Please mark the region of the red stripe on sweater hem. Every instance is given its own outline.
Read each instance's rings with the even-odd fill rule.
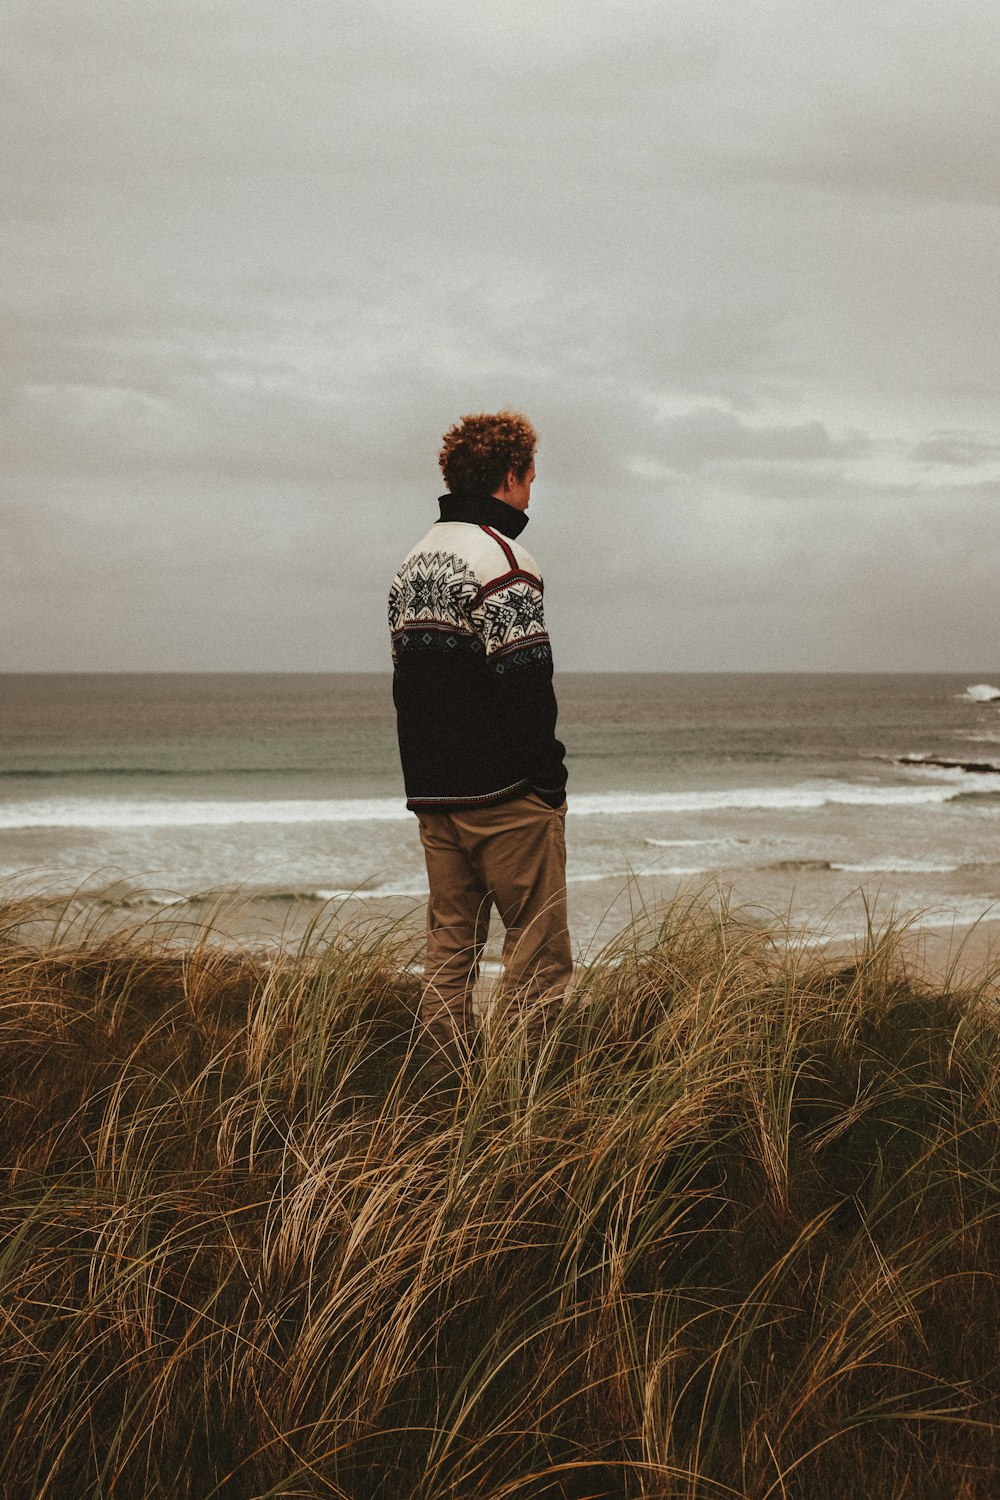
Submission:
[[[430,620],[410,620],[390,632],[391,638],[396,639],[405,634],[428,631],[473,637],[475,633],[469,628],[464,629],[457,622]]]
[[[520,637],[487,654],[491,661],[508,653],[516,651],[528,646],[534,645],[544,642],[549,642],[548,632],[540,632],[529,636]]]

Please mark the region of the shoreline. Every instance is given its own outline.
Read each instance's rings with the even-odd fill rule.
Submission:
[[[1000,902],[983,902],[983,912],[975,917],[946,901],[905,909],[898,894],[862,884],[826,912],[781,912],[741,895],[737,883],[713,879],[676,884],[672,890],[643,891],[638,881],[608,880],[603,882],[606,898],[589,905],[589,921],[574,920],[571,884],[571,926],[578,969],[587,967],[633,932],[643,941],[652,935],[662,914],[680,902],[715,910],[736,922],[771,937],[774,948],[814,958],[850,956],[864,946],[869,924],[874,932],[895,931],[910,972],[923,983],[958,985],[977,982],[1000,983]],[[276,892],[205,892],[188,895],[135,886],[123,900],[90,892],[47,896],[29,882],[4,882],[0,911],[20,907],[25,913],[14,929],[40,950],[86,946],[110,937],[147,937],[154,943],[176,949],[212,946],[255,956],[293,952],[305,942],[334,942],[341,932],[393,933],[419,957],[424,932],[425,902],[423,896],[357,898],[338,894],[309,901]],[[482,989],[498,971],[503,930],[494,914],[483,963]],[[592,913],[603,906],[603,915],[595,927]]]

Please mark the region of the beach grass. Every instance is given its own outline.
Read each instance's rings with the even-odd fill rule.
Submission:
[[[833,959],[701,896],[680,899],[622,934],[584,966],[551,1036],[533,1052],[525,1028],[486,1014],[480,1051],[455,1087],[431,1083],[422,1064],[413,940],[404,930],[321,922],[282,952],[239,951],[212,931],[88,930],[28,941],[36,906],[11,902],[0,915],[0,1045],[3,1189],[0,1258],[0,1492],[13,1497],[304,1497],[525,1500],[888,1497],[899,1500],[994,1496],[1000,1464],[1000,1067],[995,974],[931,984],[910,972],[898,921],[874,924],[854,954]]]

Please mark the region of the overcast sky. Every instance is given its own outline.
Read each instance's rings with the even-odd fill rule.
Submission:
[[[386,670],[385,594],[398,561],[436,516],[440,435],[461,413],[510,406],[527,412],[541,434],[527,543],[542,567],[557,669],[1000,670],[1000,11],[984,0],[292,0],[6,0],[0,100],[3,248],[0,284],[0,670]]]

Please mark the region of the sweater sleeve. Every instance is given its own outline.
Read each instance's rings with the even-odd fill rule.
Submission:
[[[557,708],[553,687],[553,666],[551,648],[544,620],[542,579],[526,572],[514,570],[482,588],[473,606],[472,623],[485,646],[488,665],[495,688],[500,732],[507,742],[509,760],[529,782],[533,790],[554,808],[563,804],[567,777],[564,746],[555,735]]]

